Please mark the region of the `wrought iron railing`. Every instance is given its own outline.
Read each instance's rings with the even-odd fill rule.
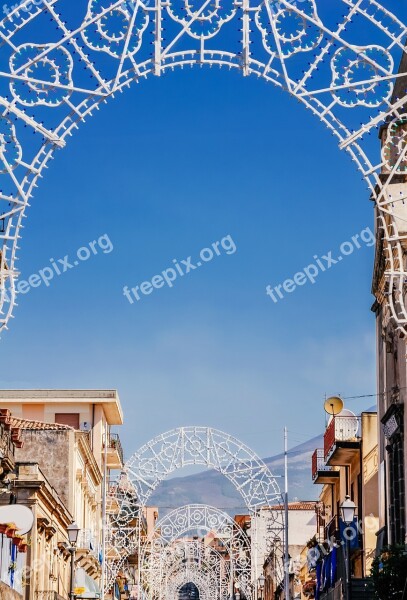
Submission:
[[[77,547],[78,549],[87,550],[93,555],[97,558],[99,555],[100,545],[99,541],[97,537],[91,529],[83,529],[78,533]]]
[[[118,434],[114,433],[109,434],[108,443],[108,448],[111,449],[115,449],[117,452],[120,458],[122,464],[124,464],[124,455],[123,450],[120,439]]]
[[[324,453],[324,449],[319,448],[314,451],[312,458],[312,478],[314,482],[317,477],[319,471],[331,471],[333,468],[326,464],[325,459]]]
[[[358,436],[360,429],[360,425],[361,421],[360,417],[354,416],[338,416],[332,418],[326,429],[324,436],[324,459],[327,460],[332,449],[337,441],[356,441],[360,439]]]
[[[325,531],[325,540],[328,542],[335,541],[340,538],[339,537],[339,520],[337,515],[335,515],[329,522],[326,526]]]

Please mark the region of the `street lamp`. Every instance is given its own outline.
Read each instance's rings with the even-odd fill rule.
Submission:
[[[235,600],[240,600],[240,583],[238,582],[236,583],[235,584]]]
[[[70,547],[68,548],[71,555],[71,566],[70,589],[70,596],[71,600],[75,600],[74,585],[74,579],[75,557],[76,547],[78,536],[80,529],[76,523],[72,522],[67,528],[68,537],[70,545]]]
[[[356,511],[356,507],[355,503],[351,500],[349,495],[346,495],[344,501],[340,504],[341,515],[343,522],[347,525],[353,523]]]
[[[260,592],[260,600],[263,600],[263,592],[265,584],[265,578],[263,574],[261,574],[258,579],[259,588]]]
[[[341,517],[343,522],[346,526],[353,524],[356,511],[356,505],[351,499],[349,495],[345,495],[345,500],[341,503],[340,508]],[[345,530],[344,534],[346,541],[346,600],[351,600],[351,571],[350,548],[350,539]]]

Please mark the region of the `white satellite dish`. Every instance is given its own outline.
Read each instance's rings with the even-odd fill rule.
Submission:
[[[357,416],[351,410],[347,409],[343,409],[339,414],[330,417],[329,422],[330,423],[334,417],[335,419],[335,436],[337,440],[344,441],[348,441],[356,438],[359,430],[359,420]]]
[[[11,505],[0,506],[0,523],[4,524],[9,523],[13,523],[16,525],[18,534],[23,535],[31,530],[34,522],[34,516],[31,510],[26,506],[15,504],[9,504]]]

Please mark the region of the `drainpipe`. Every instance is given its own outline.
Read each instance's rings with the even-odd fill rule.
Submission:
[[[105,424],[104,439],[103,475],[102,488],[102,567],[101,590],[101,600],[104,600],[105,596],[105,581],[106,559],[106,504],[107,482],[107,446],[108,442],[107,429],[107,424]]]
[[[91,433],[91,449],[93,453],[94,445],[94,432],[95,414],[95,404],[93,404],[92,407],[92,414]]]
[[[358,519],[362,526],[361,528],[363,533],[359,534],[359,538],[361,539],[362,559],[362,578],[366,577],[365,576],[365,557],[366,559],[365,550],[365,537],[364,533],[365,529],[364,525],[363,500],[363,484],[362,480],[363,474],[363,458],[362,453],[363,441],[363,436],[360,450],[359,448],[360,470],[358,490]]]

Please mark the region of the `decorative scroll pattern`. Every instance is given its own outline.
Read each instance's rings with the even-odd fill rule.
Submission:
[[[405,271],[402,258],[402,246],[407,237],[406,216],[401,216],[390,197],[395,174],[404,174],[407,168],[405,122],[407,96],[405,83],[395,87],[400,75],[398,70],[406,39],[406,26],[376,0],[324,0],[255,0],[96,0],[77,0],[67,16],[64,0],[23,0],[14,6],[0,22],[2,65],[0,72],[0,162],[0,248],[0,329],[6,327],[15,303],[17,277],[16,256],[22,221],[43,170],[58,148],[62,148],[75,129],[103,103],[136,82],[187,65],[227,67],[241,71],[244,76],[254,75],[274,84],[294,96],[329,128],[343,150],[347,151],[367,182],[377,206],[385,241],[387,293],[385,300],[396,325],[405,332],[407,328],[407,314],[404,295]],[[368,142],[368,135],[383,126],[388,135],[382,157]]]

